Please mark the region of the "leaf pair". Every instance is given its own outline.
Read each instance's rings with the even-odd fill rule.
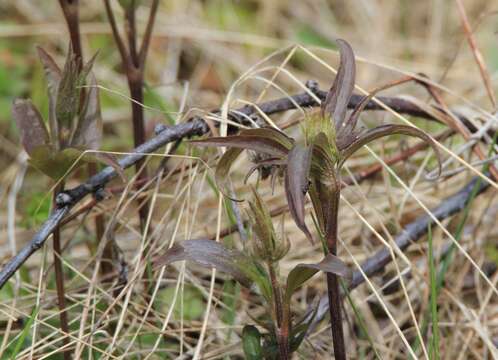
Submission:
[[[30,157],[30,163],[36,168],[54,179],[58,179],[66,174],[85,150],[97,150],[100,146],[102,134],[102,121],[97,83],[91,71],[96,55],[87,63],[81,66],[76,56],[70,48],[63,71],[61,70],[51,56],[43,48],[38,47],[38,55],[43,66],[48,86],[49,110],[48,130],[39,111],[29,99],[15,99],[12,108],[12,115],[20,132],[21,142],[24,148]],[[118,169],[121,175],[122,170],[112,156],[98,154],[83,157],[83,162],[92,162],[101,161]],[[89,84],[88,90],[82,91],[85,83]]]
[[[228,274],[235,280],[245,287],[251,288],[254,283],[268,302],[272,298],[271,284],[267,273],[260,262],[252,257],[234,249],[230,249],[219,243],[212,240],[198,239],[200,240],[187,240],[175,245],[169,249],[154,262],[155,267],[170,265],[175,262],[187,260],[198,264],[205,267],[215,268],[220,271]],[[318,263],[306,264],[299,264],[290,272],[287,281],[285,296],[286,301],[290,301],[292,294],[308,280],[319,271],[335,274],[349,279],[351,276],[351,271],[340,259],[333,255],[329,254],[323,260]]]
[[[227,137],[214,137],[202,140],[191,141],[199,146],[208,146],[229,147],[219,161],[216,170],[215,178],[220,189],[225,194],[228,175],[231,167],[243,150],[250,150],[270,156],[269,159],[256,163],[256,167],[263,165],[272,165],[284,168],[285,186],[287,199],[291,215],[299,228],[303,231],[309,240],[313,243],[313,238],[305,223],[304,199],[308,188],[309,181],[308,177],[311,163],[311,148],[295,144],[294,140],[282,132],[273,128],[259,128],[242,130],[239,135]]]
[[[433,139],[423,131],[411,126],[390,124],[381,126],[365,131],[356,130],[357,125],[360,114],[375,95],[380,91],[392,86],[392,84],[387,84],[376,88],[361,100],[348,117],[347,113],[348,105],[354,90],[356,69],[355,58],[354,53],[350,45],[345,40],[340,39],[336,40],[340,50],[340,62],[337,74],[334,80],[333,84],[321,106],[321,120],[326,122],[333,121],[335,130],[333,134],[326,134],[334,145],[340,152],[338,168],[339,171],[344,162],[361,147],[376,139],[391,135],[402,134],[417,137],[429,143],[436,155],[440,166],[441,158],[437,145]]]
[[[307,146],[300,145],[281,131],[271,128],[263,128],[242,130],[239,135],[227,137],[214,137],[192,142],[199,146],[229,147],[219,161],[216,171],[216,181],[222,193],[227,194],[226,185],[231,166],[244,150],[250,150],[265,155],[265,160],[260,160],[250,172],[259,166],[276,166],[284,170],[286,196],[292,218],[309,240],[313,243],[313,238],[305,222],[305,196],[309,189],[314,209],[317,215],[321,230],[325,232],[338,207],[337,198],[334,194],[340,190],[340,171],[345,161],[363,146],[374,140],[391,135],[407,135],[417,137],[429,143],[437,157],[440,171],[441,167],[440,154],[436,143],[428,134],[414,127],[402,125],[382,125],[366,131],[355,130],[361,113],[375,94],[391,85],[380,86],[362,99],[355,109],[348,115],[348,105],[354,89],[356,68],[354,54],[350,45],[345,40],[337,40],[340,51],[340,63],[336,78],[321,107],[321,115],[305,125],[308,142]]]

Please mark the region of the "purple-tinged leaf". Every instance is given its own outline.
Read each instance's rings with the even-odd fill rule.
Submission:
[[[383,125],[369,130],[365,133],[361,135],[347,147],[341,151],[341,161],[338,167],[341,168],[345,161],[358,150],[365,145],[377,139],[392,135],[405,135],[419,138],[427,142],[433,149],[438,161],[438,174],[441,174],[441,156],[436,142],[426,133],[414,127],[403,125],[389,124],[387,125]]]
[[[62,75],[62,73],[60,69],[51,56],[42,48],[38,46],[37,49],[39,57],[44,69],[45,75],[48,85],[49,109],[49,126],[51,138],[53,139],[54,145],[58,144],[58,126],[56,118],[56,108],[57,94]]]
[[[42,63],[46,79],[48,84],[49,92],[50,93],[56,94],[57,89],[61,80],[62,73],[61,70],[54,60],[44,49],[37,45],[37,50],[40,61]]]
[[[224,146],[232,148],[238,148],[255,151],[276,157],[285,157],[292,146],[293,140],[288,137],[283,133],[277,130],[270,128],[262,128],[258,129],[254,129],[242,130],[239,135],[226,137],[213,137],[201,140],[190,141],[198,146]]]
[[[328,253],[323,260],[318,263],[306,264],[299,264],[291,270],[287,278],[287,283],[285,295],[286,302],[289,302],[292,294],[308,280],[318,272],[321,271],[334,274],[343,277],[349,281],[352,276],[352,271],[341,259],[336,256]]]
[[[312,147],[304,147],[300,145],[295,145],[290,151],[287,158],[287,167],[285,175],[285,191],[288,203],[290,213],[296,224],[305,234],[312,244],[313,242],[313,238],[305,223],[305,196],[308,190],[309,184],[309,175],[311,163]]]
[[[102,119],[99,98],[99,89],[98,89],[95,77],[90,75],[89,87],[85,97],[86,99],[85,105],[79,117],[78,123],[71,142],[71,146],[84,149],[97,150],[100,146],[102,135]]]
[[[227,248],[223,245],[212,240],[199,239],[201,240],[187,240],[175,245],[168,250],[154,262],[154,267],[166,266],[175,262],[187,260],[198,264],[205,267],[215,268],[220,271],[228,274],[238,282],[246,287],[250,288],[253,284],[257,284],[261,292],[265,298],[270,299],[271,295],[271,287],[269,283],[268,276],[262,267],[250,257],[236,250]]]
[[[344,122],[340,129],[339,128],[336,135],[337,137],[337,145],[339,149],[343,149],[349,145],[355,138],[359,133],[355,132],[355,129],[360,115],[366,106],[377,93],[400,83],[398,80],[397,82],[385,84],[378,87],[372,90],[368,95],[363,97],[357,105],[349,117],[347,121]]]
[[[99,52],[97,51],[83,66],[79,74],[79,82],[80,86],[84,84],[86,80],[92,69]]]
[[[79,109],[80,92],[79,85],[79,72],[76,57],[72,50],[70,46],[57,91],[57,97],[55,107],[55,111],[58,127],[58,133],[61,144],[64,147],[68,145],[74,127],[73,124],[74,119]]]
[[[15,121],[20,134],[21,142],[26,152],[31,156],[36,148],[50,143],[48,132],[40,114],[36,107],[32,104],[31,100],[19,99],[15,99],[12,108],[12,116]]]
[[[332,86],[328,93],[326,98],[322,105],[322,117],[327,115],[331,116],[337,130],[342,127],[344,122],[348,104],[354,88],[355,80],[355,59],[353,51],[350,45],[344,40],[338,38],[337,42],[340,52],[340,62],[336,77]]]
[[[219,190],[224,196],[234,201],[244,201],[239,199],[235,199],[230,196],[230,190],[228,187],[229,175],[231,167],[234,162],[239,156],[242,153],[243,149],[239,148],[229,148],[222,156],[218,162],[215,173],[215,180]]]

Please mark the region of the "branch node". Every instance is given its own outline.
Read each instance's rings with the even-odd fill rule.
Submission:
[[[305,84],[306,88],[307,88],[315,95],[319,93],[319,85],[317,81],[312,79],[308,80],[307,80]]]
[[[58,208],[59,207],[63,207],[68,205],[72,203],[73,199],[69,194],[65,192],[58,193],[55,199],[55,202]]]

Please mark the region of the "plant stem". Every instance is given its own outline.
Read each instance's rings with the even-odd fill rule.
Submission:
[[[277,334],[277,339],[279,351],[279,359],[284,360],[289,359],[289,346],[288,342],[289,330],[288,313],[287,309],[283,308],[282,296],[280,286],[277,277],[275,269],[275,265],[269,261],[268,266],[272,289],[274,301],[274,310],[276,322]]]
[[[155,18],[159,4],[159,0],[153,0],[145,33],[140,49],[137,49],[137,42],[136,19],[135,13],[136,5],[134,0],[129,5],[125,11],[126,26],[125,27],[128,43],[128,49],[119,33],[113,11],[108,0],[104,2],[114,39],[119,50],[123,66],[125,70],[131,98],[132,116],[134,140],[135,148],[145,142],[145,137],[144,114],[142,105],[144,96],[143,92],[145,64]],[[145,228],[149,210],[149,205],[147,200],[139,209],[140,226],[143,233]],[[147,172],[144,166],[144,159],[140,159],[136,164],[136,172],[142,171],[137,177],[137,181],[147,177]]]
[[[137,74],[131,75],[130,73],[128,81],[131,98],[135,101],[131,102],[133,127],[134,140],[135,148],[145,142],[144,118],[143,109],[141,105],[143,102],[143,81],[142,74],[135,73]],[[142,232],[145,230],[149,209],[148,200],[139,208],[140,227]],[[144,167],[145,157],[135,164],[136,172],[139,173],[136,180],[139,184],[141,180],[148,178],[147,169]],[[140,186],[137,183],[136,186]]]
[[[79,0],[59,0],[60,6],[67,24],[73,50],[78,63],[78,69],[82,69],[83,59],[83,55],[81,43],[79,15]],[[106,244],[103,253],[103,258],[101,270],[102,275],[105,279],[107,275],[113,271],[112,260],[112,244]],[[102,239],[105,228],[104,218],[102,214],[98,214],[95,218],[95,231],[96,243],[99,243]],[[97,166],[93,163],[89,163],[87,167],[89,176],[91,177],[97,173]],[[81,89],[80,108],[83,107],[85,96],[85,89]]]
[[[345,344],[342,324],[341,305],[341,298],[338,275],[327,273],[327,281],[329,304],[330,319],[334,350],[334,355],[335,359],[342,360],[346,360]],[[332,254],[337,256],[337,235],[340,192],[340,181],[336,181],[335,188],[332,192],[332,206],[327,220],[326,239],[328,251]]]
[[[58,300],[60,324],[61,329],[64,334],[63,341],[64,346],[69,345],[69,338],[65,335],[69,334],[69,328],[66,309],[64,282],[64,276],[61,258],[61,245],[60,228],[58,225],[53,231],[53,239],[54,261],[57,296]],[[63,190],[64,185],[61,183],[54,191],[53,198],[54,196],[54,208],[55,206],[55,198],[58,193]],[[71,356],[69,351],[65,348],[63,355],[65,360],[70,360]]]

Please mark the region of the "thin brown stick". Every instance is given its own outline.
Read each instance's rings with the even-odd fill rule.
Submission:
[[[111,28],[112,33],[122,60],[128,68],[129,59],[128,55],[127,50],[119,32],[114,14],[111,6],[108,0],[104,0],[104,3],[106,11]]]
[[[60,326],[61,330],[64,334],[63,341],[64,346],[69,345],[69,339],[67,336],[69,333],[69,327],[66,307],[64,281],[64,275],[61,257],[61,245],[60,226],[57,226],[53,232],[54,267],[55,271],[55,278],[59,311]],[[55,206],[56,202],[55,200],[58,193],[63,190],[63,184],[60,184],[54,191],[53,201]],[[63,352],[64,360],[70,360],[71,358],[70,352],[66,347]]]
[[[152,33],[159,4],[159,0],[153,0],[153,3],[152,3],[148,21],[140,49],[139,54],[139,64],[144,65],[147,55],[149,47],[151,41]]]
[[[467,40],[474,56],[475,60],[477,64],[490,101],[494,111],[496,108],[496,100],[493,89],[491,81],[487,67],[483,57],[478,47],[466,13],[465,8],[461,0],[456,0],[457,5],[459,13]]]
[[[422,84],[426,87],[428,91],[438,104],[444,111],[444,113],[441,113],[441,117],[446,124],[457,132],[461,134],[466,141],[470,141],[472,135],[468,128],[455,116],[449,110],[449,108],[438,89],[432,86],[430,83],[421,81]],[[487,159],[487,155],[485,153],[482,149],[479,142],[475,142],[477,143],[472,147],[473,152],[477,155],[480,160],[484,160]],[[489,169],[492,176],[495,180],[498,180],[498,171],[494,165],[490,164]]]

